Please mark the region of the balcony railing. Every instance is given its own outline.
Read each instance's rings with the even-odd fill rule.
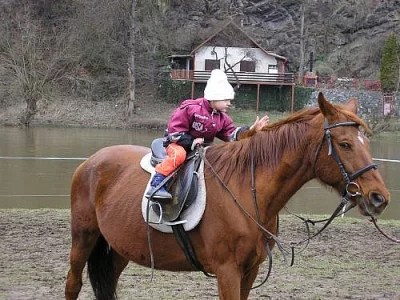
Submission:
[[[177,69],[172,69],[170,73],[173,80],[193,80],[193,70]]]
[[[305,87],[325,88],[330,89],[334,88],[345,89],[356,89],[376,91],[381,91],[381,84],[379,80],[366,80],[354,78],[341,78],[320,76],[316,76],[311,81],[307,80],[307,76],[303,76],[305,80],[299,84]],[[254,84],[262,83],[260,84],[281,85],[294,85],[298,80],[298,74],[284,73],[271,74],[247,72],[236,72],[240,83],[243,84],[247,83]],[[197,71],[181,69],[174,69],[170,71],[172,80],[188,80],[196,82],[206,82],[212,72],[208,71]],[[230,82],[235,84],[236,80],[232,72],[227,74],[227,75]]]
[[[228,81],[234,83],[238,81],[242,84],[248,83],[249,84],[255,84],[262,83],[260,84],[283,85],[294,85],[294,73],[278,73],[274,74],[268,73],[242,72],[227,72]],[[210,76],[211,71],[198,71],[177,69],[173,69],[171,72],[171,78],[174,80],[189,80],[197,82],[206,82]]]

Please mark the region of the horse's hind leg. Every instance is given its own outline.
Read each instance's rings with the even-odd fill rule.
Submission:
[[[114,276],[113,289],[113,293],[115,294],[116,289],[118,281],[119,278],[122,272],[128,264],[129,262],[129,260],[120,255],[115,251],[113,249],[112,254],[112,265],[113,269],[112,272]]]
[[[113,251],[113,264],[115,280],[115,287],[122,272],[128,264],[129,262],[130,261],[117,253],[118,252]]]
[[[102,235],[98,239],[94,248],[88,259],[88,271],[89,277],[96,299],[101,300],[110,300],[117,299],[116,288],[118,279],[121,273],[129,261],[123,257],[110,247],[108,243]]]
[[[100,234],[94,210],[89,216],[88,213],[81,210],[79,212],[72,210],[71,219],[71,227],[72,245],[70,253],[70,268],[68,272],[67,280],[65,290],[65,298],[68,300],[76,300],[81,289],[82,285],[82,272]]]

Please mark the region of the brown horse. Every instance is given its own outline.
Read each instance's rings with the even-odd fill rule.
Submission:
[[[389,202],[390,195],[380,174],[372,163],[368,140],[359,129],[368,130],[367,126],[356,114],[356,100],[350,100],[344,105],[332,105],[320,93],[318,97],[319,108],[306,109],[268,126],[257,132],[251,131],[239,141],[210,146],[205,155],[207,163],[204,171],[207,191],[207,203],[203,218],[199,225],[188,233],[200,262],[207,273],[215,274],[217,278],[219,298],[232,300],[247,299],[260,265],[267,257],[265,229],[274,235],[277,231],[277,217],[280,211],[294,194],[309,180],[316,178],[322,183],[332,187],[341,194],[348,194],[350,202],[358,206],[361,214],[375,216],[381,213]],[[163,233],[148,227],[142,216],[141,207],[142,197],[150,175],[140,167],[139,162],[151,149],[145,147],[128,145],[119,145],[101,149],[78,167],[73,176],[71,192],[71,223],[72,245],[70,256],[70,266],[65,291],[65,299],[77,299],[82,285],[82,273],[87,261],[89,276],[97,299],[113,299],[120,274],[130,261],[150,267],[153,256],[155,269],[175,271],[195,271],[194,267],[188,262],[173,234]],[[147,229],[151,232],[152,253],[149,250]],[[271,248],[275,242],[271,239],[267,242]]]

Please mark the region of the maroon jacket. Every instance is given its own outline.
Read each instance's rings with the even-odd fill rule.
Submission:
[[[216,137],[224,141],[229,141],[235,139],[237,132],[241,129],[234,126],[231,118],[225,113],[216,111],[211,107],[209,102],[204,98],[200,98],[193,100],[186,100],[173,112],[168,125],[168,142],[175,142],[182,146],[188,151],[194,139],[203,136],[205,145],[212,143],[215,137]]]

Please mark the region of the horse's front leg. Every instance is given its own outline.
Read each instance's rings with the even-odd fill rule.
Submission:
[[[254,282],[258,274],[259,270],[259,265],[255,266],[248,272],[243,276],[241,283],[241,295],[240,299],[243,300],[249,299],[248,298],[248,297]]]
[[[242,273],[236,265],[232,263],[226,263],[223,265],[219,266],[216,273],[217,277],[219,298],[221,300],[241,300],[241,291],[240,289]]]

